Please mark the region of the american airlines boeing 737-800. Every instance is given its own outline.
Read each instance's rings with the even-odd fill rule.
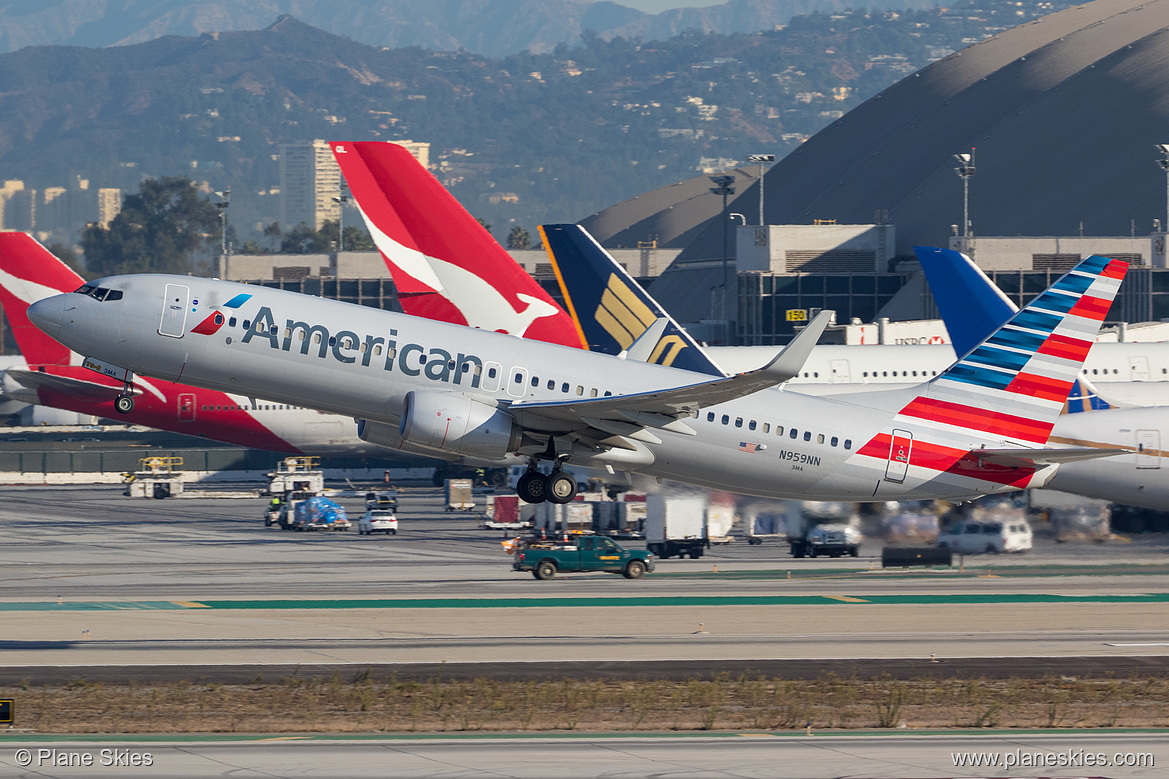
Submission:
[[[1115,454],[1120,450],[1045,446],[1056,419],[1127,268],[1125,263],[1091,256],[969,354],[927,383],[909,389],[833,398],[813,397],[775,388],[798,372],[827,320],[821,316],[770,363],[754,371],[696,381],[698,374],[644,362],[658,339],[654,327],[621,358],[277,290],[206,279],[158,275],[111,277],[32,305],[28,317],[51,336],[87,357],[89,367],[129,380],[136,373],[353,416],[364,440],[385,445],[495,460],[510,454],[529,457],[530,470],[516,487],[525,500],[571,501],[576,487],[562,463],[631,471],[754,495],[829,500],[965,497],[1044,485],[1064,462]],[[551,475],[535,470],[540,460],[553,462]]]

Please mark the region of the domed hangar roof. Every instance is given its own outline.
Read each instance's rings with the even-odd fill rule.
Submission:
[[[914,243],[942,245],[962,218],[962,187],[952,155],[976,147],[976,173],[970,184],[971,218],[976,235],[1073,235],[1124,235],[1150,232],[1153,219],[1166,217],[1166,187],[1155,144],[1169,143],[1169,0],[1095,0],[1021,25],[962,50],[903,79],[816,134],[765,174],[766,216],[770,224],[809,224],[815,219],[834,219],[841,223],[871,223],[879,211],[897,228],[898,253],[909,254]],[[721,256],[722,228],[716,216],[698,229],[679,260]],[[758,212],[758,185],[743,189],[730,210],[748,214]]]

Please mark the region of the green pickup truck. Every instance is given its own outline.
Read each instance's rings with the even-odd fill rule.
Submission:
[[[529,540],[518,543],[514,549],[515,559],[513,565],[514,571],[530,571],[537,580],[552,579],[558,571],[574,572],[600,571],[621,574],[629,579],[636,579],[654,569],[653,556],[647,550],[627,550],[607,537],[583,535],[579,536],[569,536],[566,541]]]

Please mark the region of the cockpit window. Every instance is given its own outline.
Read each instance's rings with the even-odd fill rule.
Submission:
[[[123,291],[98,287],[88,284],[84,284],[74,292],[81,294],[87,295],[94,298],[99,301],[114,301],[122,299],[123,295]]]

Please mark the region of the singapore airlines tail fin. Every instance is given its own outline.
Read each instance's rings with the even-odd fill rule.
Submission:
[[[582,347],[584,342],[574,323],[552,299],[427,170],[403,146],[381,142],[335,142],[330,145],[361,214],[398,287],[401,304],[406,313],[436,320],[478,327],[563,345]]]
[[[7,317],[14,337],[26,362],[32,366],[70,365],[71,351],[47,335],[29,321],[26,311],[32,303],[50,296],[74,291],[84,284],[84,280],[31,236],[22,232],[2,231],[0,235],[0,302]]]
[[[593,351],[612,354],[620,353],[643,336],[658,319],[666,319],[666,324],[647,361],[668,366],[719,376],[727,375],[688,333],[675,322],[584,228],[575,224],[542,225],[539,230],[554,270],[569,314],[577,324]]]
[[[930,381],[898,415],[935,423],[938,427],[971,431],[1020,442],[1023,446],[1045,443],[1082,368],[1082,364],[1114,300],[1128,267],[1127,263],[1093,255],[1084,260],[943,373]]]

